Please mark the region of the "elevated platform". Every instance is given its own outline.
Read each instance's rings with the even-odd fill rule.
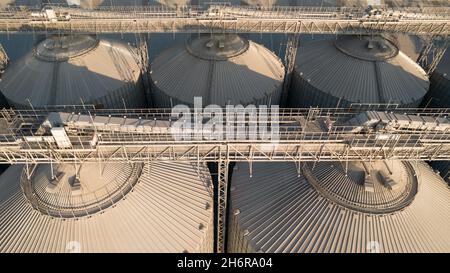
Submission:
[[[189,33],[276,33],[371,34],[386,32],[394,32],[419,35],[450,35],[450,15],[449,8],[397,8],[386,10],[381,14],[374,16],[367,14],[363,8],[278,7],[265,8],[255,7],[235,6],[231,7],[223,6],[210,6],[208,9],[188,6],[175,9],[156,7],[104,7],[94,10],[87,10],[76,8],[53,7],[55,17],[47,18],[43,11],[30,9],[0,9],[0,32],[29,32],[50,34],[73,33],[83,34],[90,33],[149,33],[153,32],[166,33],[180,32]]]
[[[209,121],[208,115],[200,116],[200,130],[193,127],[172,128],[178,118],[171,115],[170,111],[162,110],[127,110],[127,114],[118,110],[91,112],[87,110],[72,113],[37,111],[13,111],[10,119],[15,121],[7,123],[11,133],[0,135],[0,162],[12,164],[21,163],[37,164],[41,163],[88,162],[117,162],[144,163],[152,160],[217,161],[222,158],[232,161],[346,161],[391,159],[412,160],[450,160],[450,150],[449,113],[445,111],[429,112],[425,109],[414,111],[403,109],[388,112],[321,109],[282,109],[274,119],[273,124],[263,124],[256,120],[247,118],[242,125],[246,128],[255,125],[259,128],[268,125],[268,130],[276,129],[274,138],[266,138],[257,131],[245,130],[246,134],[237,138],[230,138],[225,135],[226,131],[238,134],[235,117],[229,119],[225,112],[216,117],[223,122],[222,127],[228,129],[219,132],[207,127],[201,127]]]

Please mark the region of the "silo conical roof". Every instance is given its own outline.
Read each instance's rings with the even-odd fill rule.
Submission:
[[[241,0],[242,5],[257,6],[263,7],[282,6],[297,6],[318,7],[316,6],[322,7],[326,7],[351,6],[355,5],[360,6],[367,6],[364,0],[325,0],[321,1],[313,0]]]
[[[0,248],[0,252],[68,252],[72,251],[91,252],[212,252],[213,238],[212,188],[208,168],[203,164],[198,165],[187,163],[170,163],[154,162],[145,165],[136,185],[119,200],[110,206],[87,216],[72,218],[53,217],[32,207],[28,198],[23,192],[19,182],[23,173],[23,167],[18,165],[8,168],[0,178]],[[44,176],[49,174],[45,168],[34,175],[36,185],[35,189],[40,196],[50,203],[63,205],[74,198],[55,200],[50,197],[63,196],[64,190],[49,194],[43,186],[49,182]],[[116,168],[112,167],[103,175],[108,182],[115,178],[127,177],[131,171],[128,167]],[[82,186],[96,188],[103,185],[103,181],[95,181],[100,175],[91,173],[92,177],[80,176],[86,183]],[[93,167],[92,171],[101,171]],[[60,182],[67,183],[64,178]]]
[[[339,100],[340,106],[347,107],[351,103],[397,103],[403,106],[418,106],[430,86],[425,71],[417,64],[400,51],[394,43],[385,38],[378,36],[373,37],[365,36],[360,37],[354,36],[340,36],[336,40],[330,39],[322,41],[315,41],[301,45],[298,51],[290,103],[304,107],[314,106],[329,107],[336,107]]]
[[[450,252],[450,237],[448,233],[450,226],[450,190],[441,178],[424,162],[385,162],[394,172],[390,177],[396,184],[389,182],[391,189],[375,180],[373,191],[365,191],[365,180],[360,178],[361,162],[349,167],[349,171],[345,177],[345,163],[317,162],[304,166],[316,181],[312,181],[310,176],[304,171],[299,177],[294,163],[253,163],[253,176],[249,177],[248,164],[241,162],[233,173],[230,194],[230,217],[228,241],[228,252],[317,252],[321,253],[336,252],[355,253],[370,252]],[[388,171],[383,162],[367,163],[372,171]],[[416,183],[417,191],[410,187]],[[378,211],[369,211],[378,207]]]
[[[0,83],[0,89],[10,104],[20,108],[29,107],[28,99],[34,107],[42,107],[48,105],[81,105],[81,98],[84,103],[101,104],[105,108],[122,108],[125,100],[127,107],[136,106],[143,106],[143,93],[138,91],[139,86],[140,69],[135,55],[130,47],[119,42],[103,39],[98,40],[92,36],[80,35],[70,36],[53,36],[39,43],[34,50],[18,60],[11,63],[5,72]]]
[[[185,45],[176,46],[165,51],[156,57],[151,66],[151,76],[153,83],[153,98],[156,105],[169,107],[178,103],[193,105],[193,96],[202,96],[204,104],[217,104],[222,106],[228,104],[266,104],[270,102],[277,103],[280,95],[284,76],[284,67],[278,57],[263,46],[235,35],[206,35],[198,37],[194,37],[188,40]]]

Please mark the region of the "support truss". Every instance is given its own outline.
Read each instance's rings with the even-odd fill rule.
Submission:
[[[17,32],[29,32],[50,34],[73,33],[87,34],[92,33],[173,33],[177,32],[188,33],[285,33],[336,34],[370,34],[388,32],[404,33],[414,35],[450,35],[450,9],[434,10],[412,10],[400,9],[398,17],[386,15],[380,18],[367,18],[363,9],[329,8],[312,9],[308,8],[295,8],[277,7],[262,10],[249,7],[238,6],[230,8],[221,6],[213,9],[200,9],[193,7],[184,7],[177,10],[145,7],[121,8],[103,8],[95,10],[88,10],[69,8],[58,8],[62,13],[66,12],[71,15],[70,19],[64,19],[55,21],[38,19],[32,15],[32,11],[40,13],[40,10],[15,9],[0,9],[0,32],[12,33]]]
[[[346,166],[349,161],[367,161],[391,159],[415,161],[416,160],[450,160],[450,132],[446,129],[427,129],[419,130],[411,128],[361,132],[353,131],[354,127],[336,124],[325,129],[318,127],[332,121],[337,122],[341,116],[345,120],[357,114],[352,111],[344,109],[321,109],[317,108],[303,109],[281,109],[279,114],[280,126],[279,137],[276,141],[263,139],[203,139],[176,140],[172,134],[163,130],[170,124],[158,125],[154,116],[159,117],[161,122],[170,115],[163,109],[126,109],[126,118],[121,110],[98,110],[99,115],[94,117],[85,114],[65,113],[73,119],[63,121],[69,146],[59,147],[56,137],[45,133],[46,119],[55,113],[42,110],[1,110],[0,115],[9,128],[0,135],[0,163],[25,164],[26,173],[29,178],[38,164],[57,164],[66,163],[79,165],[91,163],[105,164],[114,162],[148,164],[157,160],[164,161],[197,162],[214,162],[218,164],[217,195],[216,203],[217,213],[217,252],[224,252],[226,247],[227,205],[230,162],[248,162],[251,169],[253,162],[295,162],[300,173],[301,162],[338,161]],[[424,112],[410,112],[411,119],[422,115],[434,121],[450,115],[447,109],[429,113],[427,109],[420,109]],[[132,117],[146,116],[147,131],[137,131],[144,121],[140,118],[138,124],[132,123]],[[397,109],[397,113],[406,113],[409,109]],[[109,120],[114,113],[116,122]],[[226,112],[221,120],[227,120]],[[30,132],[29,127],[36,129]],[[127,129],[122,131],[117,128]]]
[[[218,162],[218,179],[217,184],[218,188],[217,195],[218,193],[217,200],[217,253],[224,253],[225,251],[226,238],[227,216],[227,202],[228,194],[227,194],[229,179],[228,180],[229,166],[229,161],[227,157],[227,153],[224,153],[220,158]]]
[[[0,73],[3,73],[9,63],[9,58],[3,46],[0,43]]]

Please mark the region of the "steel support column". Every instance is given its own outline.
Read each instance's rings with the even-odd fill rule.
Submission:
[[[228,177],[229,168],[228,151],[221,151],[221,155],[218,162],[218,178],[217,185],[218,189],[217,194],[217,253],[225,253],[226,232],[227,202],[227,196],[228,182],[229,184]]]

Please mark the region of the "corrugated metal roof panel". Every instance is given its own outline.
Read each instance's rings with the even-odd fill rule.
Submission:
[[[325,0],[321,1],[313,0],[241,0],[242,4],[253,6],[321,6],[326,7],[347,6],[356,5],[367,6],[364,0],[348,0],[344,1],[340,0]]]
[[[429,82],[424,71],[414,62],[401,52],[382,61],[384,52],[390,51],[381,49],[375,52],[365,48],[367,41],[364,39],[341,37],[340,40],[346,39],[344,46],[350,51],[350,55],[337,48],[334,40],[316,41],[300,46],[297,57],[296,76],[293,80],[298,82],[298,77],[302,78],[310,85],[324,93],[336,98],[351,102],[374,103],[398,103],[406,105],[420,101],[425,94],[429,86]],[[293,84],[300,90],[292,90],[291,93],[311,92],[301,83]],[[368,59],[364,56],[373,56],[373,60]],[[302,100],[303,104],[308,103]],[[380,52],[381,57],[377,56]],[[294,104],[299,102],[291,102]]]
[[[212,104],[225,105],[229,103],[234,104],[245,104],[256,103],[269,96],[278,97],[281,91],[284,75],[284,68],[282,63],[272,52],[260,45],[249,41],[248,49],[238,54],[223,58],[219,60],[212,60],[208,54],[202,57],[193,52],[188,51],[185,46],[177,46],[169,49],[160,54],[153,62],[151,76],[155,87],[161,92],[177,101],[185,104],[192,105],[194,96],[202,96],[204,104]],[[207,45],[207,37],[203,36],[188,42],[195,46]],[[167,99],[157,97],[154,99],[156,104]],[[234,39],[241,42],[241,39]]]
[[[381,252],[450,252],[450,198],[450,190],[438,175],[433,172],[424,162],[412,164],[418,179],[418,192],[410,205],[397,212],[377,215],[359,212],[336,204],[317,192],[303,176],[298,177],[294,163],[263,163],[253,164],[253,177],[249,178],[247,164],[238,164],[239,168],[233,172],[231,193],[229,251],[236,252],[246,251],[255,252],[259,251],[266,252],[369,252],[377,248]],[[336,186],[342,181],[336,178]],[[344,185],[342,191],[346,190]]]
[[[12,166],[0,177],[0,252],[69,252],[70,242],[80,242],[81,252],[199,252],[212,252],[213,229],[212,194],[209,171],[205,165],[200,165],[200,175],[197,175],[197,166],[186,163],[165,163],[155,162],[150,166],[146,165],[143,171],[139,182],[132,192],[128,193],[123,200],[101,212],[89,216],[76,219],[68,219],[52,218],[33,209],[23,194],[19,182],[22,166]],[[109,178],[119,173],[108,173]]]
[[[395,7],[404,6],[408,7],[431,6],[448,6],[448,0],[322,0],[256,0],[241,0],[242,3],[247,5],[262,6],[308,6],[337,7],[341,6],[348,7],[361,7],[365,8],[369,5],[386,5],[390,7]]]
[[[113,91],[121,90],[126,93],[120,95],[131,96],[135,92],[140,73],[140,69],[130,47],[119,42],[101,39],[97,46],[81,55],[72,57],[65,61],[60,62],[44,61],[32,52],[10,65],[3,76],[0,85],[1,91],[9,101],[19,106],[28,106],[30,100],[34,107],[49,105],[81,104],[80,97],[86,103],[94,102],[100,98],[105,98],[112,95]],[[121,99],[119,105],[108,105],[108,107],[124,107]],[[77,35],[72,39],[77,39]]]

